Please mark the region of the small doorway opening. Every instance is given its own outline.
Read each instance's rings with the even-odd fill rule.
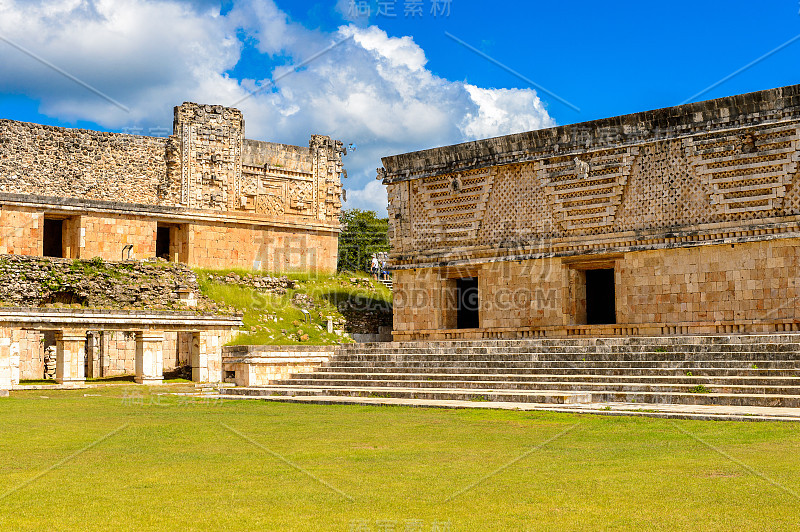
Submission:
[[[586,321],[588,325],[599,324],[616,324],[615,291],[615,277],[613,268],[603,269],[586,270]]]
[[[156,243],[156,256],[167,260],[171,260],[171,227],[167,226],[159,225],[157,226]]]
[[[60,258],[64,257],[63,248],[63,229],[64,221],[60,219],[45,218],[43,229],[43,255],[47,257],[56,257]]]
[[[479,304],[478,281],[477,277],[456,279],[457,297],[457,329],[479,328]]]

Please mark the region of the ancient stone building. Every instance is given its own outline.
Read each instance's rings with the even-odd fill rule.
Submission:
[[[387,185],[394,280],[394,339],[511,338],[580,335],[633,335],[769,333],[798,330],[800,283],[800,85],[383,158],[379,178]]]
[[[341,201],[342,143],[326,136],[312,135],[308,148],[244,139],[244,118],[239,110],[217,106],[186,103],[175,108],[173,136],[158,138],[53,127],[0,119],[0,253],[114,260],[160,256],[192,266],[211,268],[242,268],[275,271],[308,270],[335,271]]]

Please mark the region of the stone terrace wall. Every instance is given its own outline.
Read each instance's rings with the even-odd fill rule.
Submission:
[[[84,198],[156,205],[178,205],[180,201],[180,179],[168,179],[168,139],[55,127],[0,119],[0,192],[33,194],[75,198]]]
[[[76,260],[10,255],[0,255],[0,304],[7,306],[49,306],[76,305],[97,308],[120,309],[177,310],[196,310],[200,312],[217,312],[221,311],[214,302],[203,298],[200,294],[195,273],[184,265],[161,261],[147,262],[126,261],[122,262],[107,262],[96,260]],[[178,289],[189,290],[198,300],[197,305],[191,309],[182,303]]]

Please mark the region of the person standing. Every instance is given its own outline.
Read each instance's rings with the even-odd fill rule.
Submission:
[[[380,266],[376,255],[372,255],[371,268],[371,272],[375,281],[378,281],[378,274]]]

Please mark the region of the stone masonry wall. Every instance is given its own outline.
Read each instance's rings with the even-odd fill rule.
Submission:
[[[179,183],[167,182],[166,138],[144,137],[77,129],[69,129],[0,119],[0,192],[27,193],[66,197],[80,197],[117,201],[122,198],[131,203],[178,205]]]
[[[156,240],[157,222],[151,219],[124,215],[98,216],[84,215],[79,217],[80,231],[80,258],[86,258],[101,257],[109,260],[122,259],[122,250],[127,245],[134,245],[129,257],[141,259],[156,257]]]
[[[650,251],[628,254],[619,263],[618,316],[621,323],[659,323],[757,321],[800,320],[800,239],[782,239],[777,241],[703,247],[699,249],[679,249],[668,251]]]
[[[277,272],[306,271],[335,271],[338,240],[336,234],[287,229],[261,229],[245,226],[233,226],[225,224],[208,224],[199,231],[193,231],[191,246],[192,251],[190,262],[193,266],[212,269],[228,268],[232,267]]]
[[[206,268],[252,268],[279,271],[335,271],[341,205],[344,145],[324,135],[311,135],[308,147],[244,140],[244,116],[238,109],[187,102],[175,108],[173,136],[156,138],[39,125],[0,119],[0,254],[43,255],[44,217],[63,220],[62,257],[120,260],[124,246],[132,245],[131,258],[154,258],[158,224],[170,227],[170,259]]]
[[[9,209],[0,207],[0,255],[7,254],[38,256],[42,255],[43,251],[42,235],[44,216],[43,212],[33,209],[25,208]]]
[[[781,332],[800,328],[797,282],[800,267],[800,84],[756,93],[461,144],[384,158],[378,177],[388,186],[391,252],[389,261],[394,269],[396,339],[410,339],[415,331],[428,331],[427,337],[462,338],[457,328],[454,278],[478,277],[481,327],[470,333],[481,337],[527,336],[539,334],[588,334],[587,270],[613,269],[615,313],[606,306],[601,320],[617,328],[594,328],[594,334],[630,334],[635,329],[654,333]]]
[[[675,232],[705,232],[715,239],[729,229],[738,230],[781,218],[800,217],[800,85],[763,92],[497,138],[385,158],[380,175],[388,186],[390,231],[393,259],[397,265],[430,264],[458,256],[462,259],[554,253],[603,252],[676,238]]]
[[[174,134],[167,138],[147,137],[47,126],[0,119],[0,193],[31,194],[56,198],[77,198],[218,212],[244,212],[296,222],[322,224],[337,228],[342,192],[341,184],[343,144],[322,135],[312,135],[308,147],[244,140],[244,118],[238,109],[187,102],[175,108]]]
[[[293,172],[311,174],[313,161],[311,149],[307,147],[282,144],[245,139],[243,145],[243,162],[244,166],[259,167],[266,166],[283,169]]]
[[[636,325],[706,326],[706,332],[726,332],[728,327],[735,332],[776,332],[794,330],[800,319],[800,239],[780,239],[771,241],[701,246],[689,249],[650,250],[620,254],[602,262],[601,267],[613,267],[615,275],[615,304],[617,324]],[[395,273],[394,330],[401,335],[409,332],[455,329],[455,286],[447,284],[450,277],[476,276],[479,281],[480,327],[487,330],[528,330],[569,327],[585,324],[586,296],[579,273],[583,263],[564,262],[556,257],[516,262],[482,264],[467,271],[442,269],[401,270]]]

